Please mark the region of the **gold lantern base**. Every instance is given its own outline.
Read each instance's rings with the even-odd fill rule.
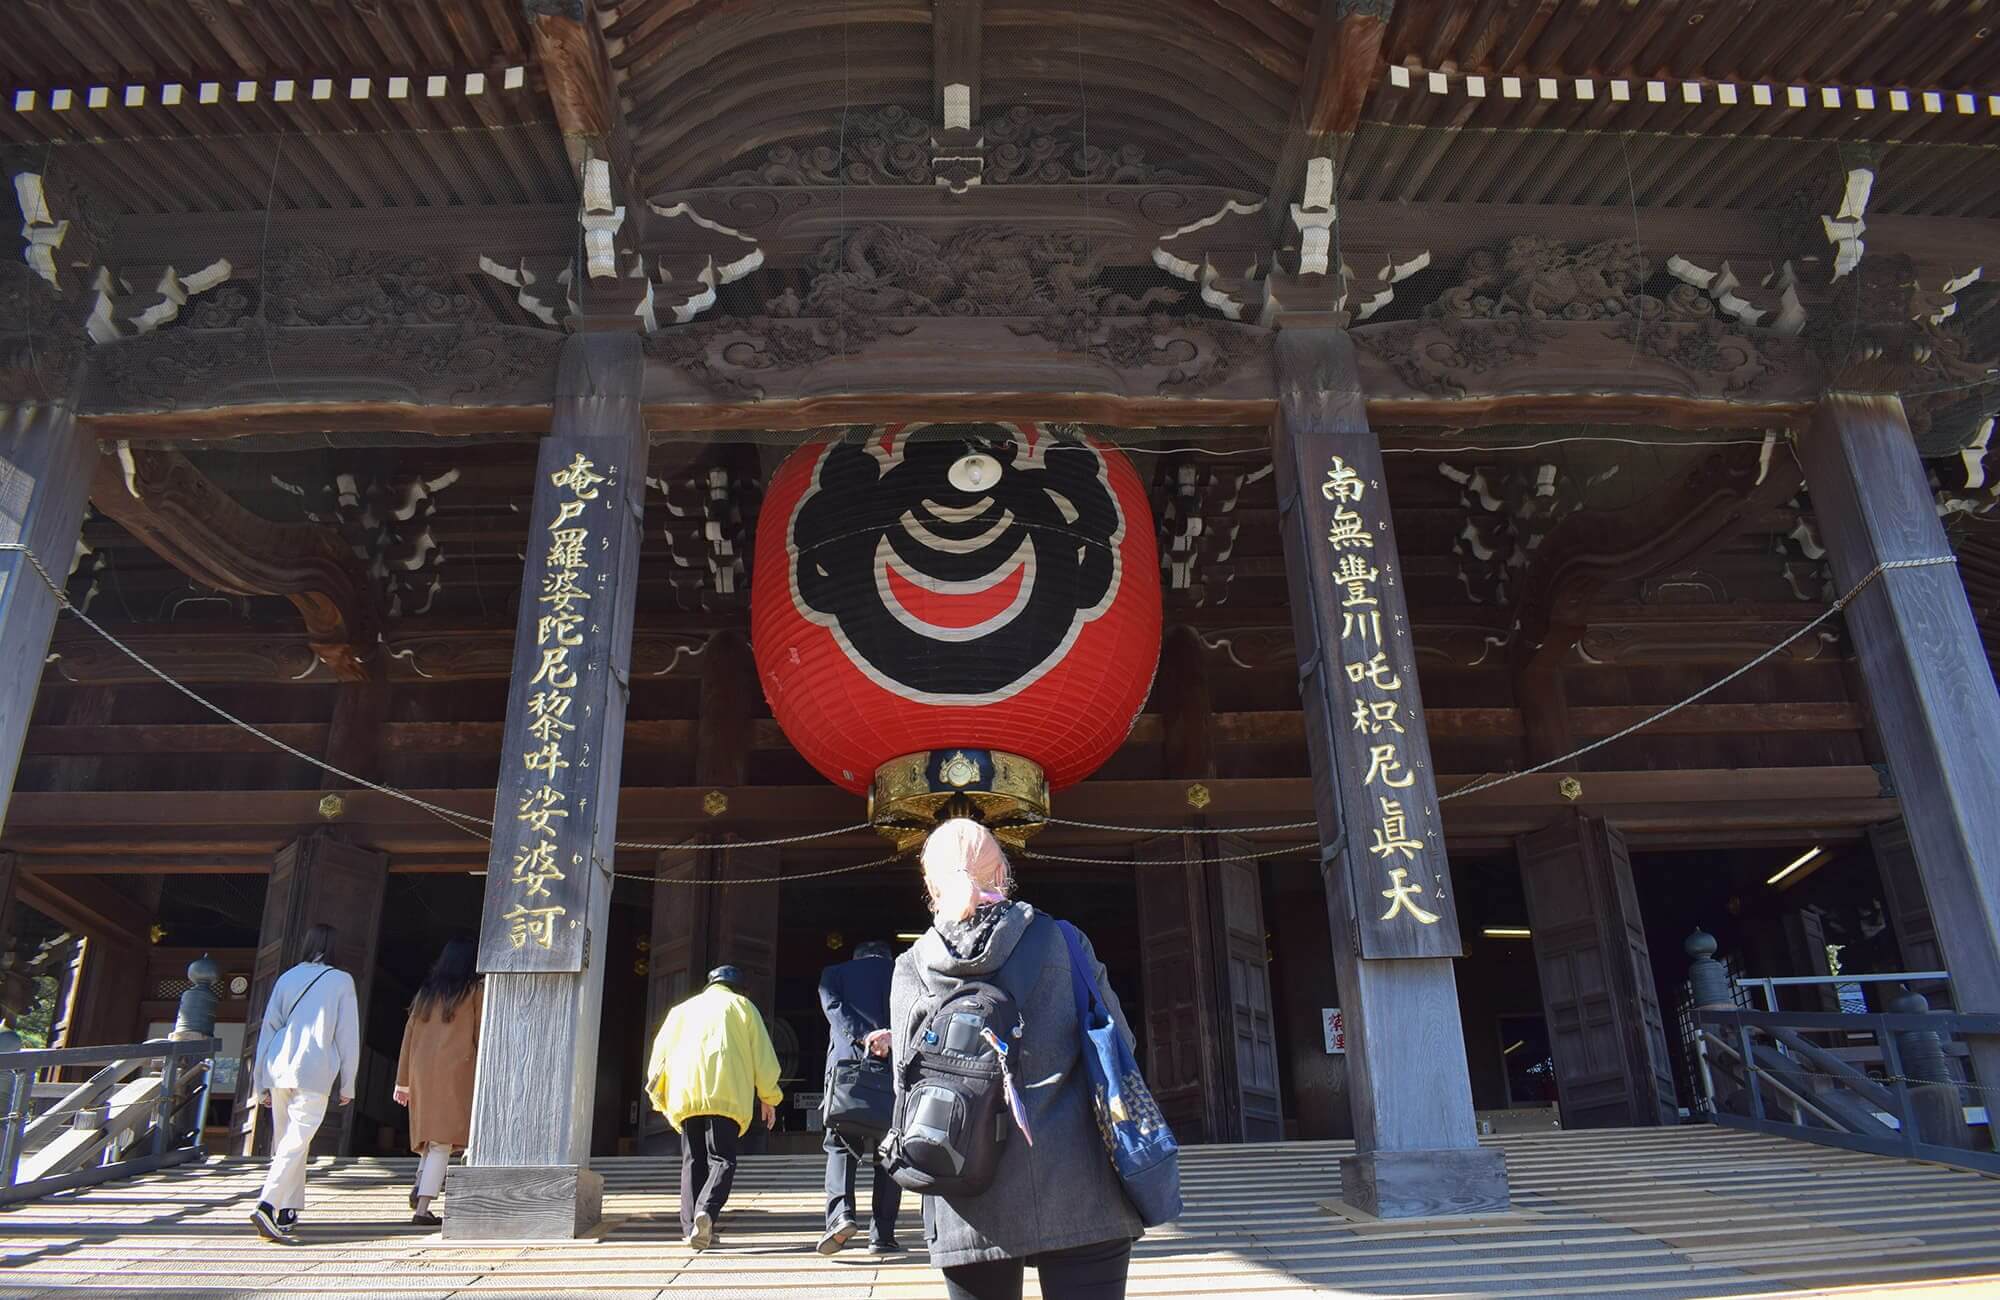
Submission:
[[[941,821],[962,816],[984,823],[1004,845],[1018,849],[1045,824],[1049,809],[1049,787],[1041,766],[1025,758],[1000,751],[968,748],[931,750],[902,756],[878,768],[869,791],[869,818],[876,830],[903,852],[916,847]]]

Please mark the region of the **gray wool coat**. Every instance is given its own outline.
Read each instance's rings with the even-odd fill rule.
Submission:
[[[1004,1146],[993,1183],[980,1195],[964,1198],[923,1197],[925,1232],[932,1266],[942,1268],[1140,1237],[1144,1231],[1106,1152],[1093,1112],[1065,943],[1053,920],[1017,902],[993,929],[983,952],[968,960],[954,957],[933,928],[898,958],[891,990],[890,1021],[898,1087],[922,1022],[936,1000],[969,979],[998,983],[1014,994],[1025,1028],[1010,1056],[1012,1074],[1022,1093],[1034,1140],[1031,1146],[1016,1130]],[[1086,937],[1082,943],[1100,996],[1128,1043],[1134,1041],[1116,997]]]

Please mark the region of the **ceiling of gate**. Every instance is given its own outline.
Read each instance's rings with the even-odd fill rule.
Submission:
[[[611,72],[606,114],[618,123],[646,194],[755,177],[777,150],[833,149],[835,184],[930,182],[924,170],[893,165],[897,143],[928,145],[939,96],[936,52],[947,11],[979,33],[975,116],[989,143],[1109,151],[1130,179],[1226,185],[1264,196],[1305,124],[1323,120],[1327,98],[1359,92],[1362,130],[1341,162],[1346,197],[1477,202],[1776,207],[1800,182],[1796,137],[1923,147],[1924,166],[1885,164],[1875,211],[1986,213],[2000,203],[2000,168],[1991,166],[1992,95],[2000,91],[2000,6],[1995,0],[1473,0],[1452,4],[1353,0],[531,0],[18,0],[0,7],[0,150],[62,150],[82,181],[119,211],[136,213],[573,203],[576,194],[535,25],[581,14]],[[1915,91],[1910,111],[1857,111],[1854,89]],[[1753,82],[1777,88],[1772,104],[1751,101]],[[1496,81],[1479,96],[1464,91],[1468,74]],[[1945,93],[1939,112],[1922,107],[1923,90]],[[1714,92],[1722,82],[1747,88],[1730,103]],[[1608,93],[1611,78],[1633,79],[1627,98]],[[1098,180],[1087,166],[1064,179]]]

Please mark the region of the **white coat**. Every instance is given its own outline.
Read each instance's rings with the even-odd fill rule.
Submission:
[[[358,1003],[353,979],[347,972],[315,962],[304,962],[283,973],[275,984],[267,1002],[257,1046],[254,1087],[258,1095],[281,1089],[332,1095],[337,1081],[340,1098],[353,1097],[359,1063]]]

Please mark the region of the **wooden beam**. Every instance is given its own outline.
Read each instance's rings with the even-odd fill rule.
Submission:
[[[375,654],[379,617],[374,583],[348,546],[330,527],[311,524],[283,525],[269,522],[241,507],[178,452],[127,449],[116,457],[99,457],[91,488],[92,503],[173,566],[201,584],[238,595],[285,596],[301,611],[313,651],[341,681],[361,682],[369,678],[368,660]]]
[[[1898,398],[1829,393],[1800,447],[1822,540],[1839,586],[1849,589],[1885,564],[1932,560],[1928,565],[1883,570],[1847,607],[1846,618],[1922,878],[1952,976],[1955,1005],[1966,1011],[2000,1011],[2000,800],[2000,698],[1959,576],[1948,562],[1952,549],[1937,516],[1929,482]],[[1974,1039],[1973,1056],[1980,1079],[2000,1079],[2000,1040]]]
[[[1216,267],[1244,268],[1271,252],[1266,218],[1285,216],[1298,193],[1296,177],[1283,197],[1213,185],[1125,184],[1087,186],[983,185],[957,195],[935,186],[691,188],[651,196],[662,208],[683,205],[754,240],[768,270],[811,270],[826,241],[872,222],[923,234],[940,243],[970,229],[998,227],[1084,236],[1105,265],[1154,265],[1154,250],[1169,236],[1178,255],[1213,256]],[[119,217],[110,240],[129,279],[172,266],[184,273],[226,258],[237,282],[256,283],[273,253],[300,245],[332,254],[371,254],[423,260],[426,277],[482,276],[482,258],[512,268],[525,262],[559,269],[573,254],[577,211],[573,203],[454,207],[449,223],[411,223],[402,209],[134,214]],[[1710,271],[1728,261],[1747,292],[1791,256],[1783,213],[1772,210],[1386,201],[1354,199],[1339,204],[1341,256],[1358,275],[1376,271],[1386,256],[1429,252],[1434,267],[1453,267],[1476,250],[1496,250],[1519,234],[1568,245],[1634,239],[1655,272],[1675,255]],[[2000,220],[1968,217],[1916,217],[1868,214],[1866,240],[1870,257],[1911,258],[1925,287],[1979,264],[2000,237]],[[718,236],[692,221],[656,221],[629,233],[646,264],[713,246]],[[1804,285],[1808,309],[1853,310],[1833,289]],[[1185,227],[1208,218],[1220,218],[1190,234]]]
[[[181,843],[221,827],[261,836],[320,821],[318,790],[20,792],[3,846],[28,854],[56,852],[50,844],[116,840],[153,827],[162,843]],[[1881,775],[1866,766],[1584,772],[1581,805],[1759,804],[1767,801],[1836,803],[1885,798]],[[702,806],[710,787],[628,787],[622,794],[620,837],[689,832],[711,827],[747,833],[763,824],[821,828],[863,821],[863,801],[829,784],[724,787],[730,809],[718,817]],[[342,821],[357,841],[457,849],[470,838],[415,807],[374,791],[347,793]],[[1176,825],[1185,813],[1185,781],[1172,780],[1087,781],[1059,802],[1104,821],[1164,814]],[[1209,815],[1224,827],[1274,814],[1311,812],[1309,777],[1217,778]],[[1511,781],[1469,797],[1445,799],[1447,810],[1566,807],[1553,773]],[[492,789],[418,790],[413,795],[458,812],[484,817],[493,809]],[[1445,795],[1479,780],[1483,774],[1438,775],[1439,790]],[[141,839],[136,853],[152,852]]]
[[[880,336],[849,351],[814,336],[814,321],[745,319],[700,323],[650,336],[645,425],[663,439],[687,439],[729,431],[803,431],[831,424],[897,421],[1052,420],[1144,427],[1251,426],[1266,424],[1276,407],[1266,331],[1200,318],[1175,318],[1152,329],[1145,364],[1118,370],[1098,355],[1036,336],[1047,322],[994,317],[930,317],[880,321]],[[1689,429],[1789,427],[1799,422],[1822,382],[1815,362],[1784,339],[1784,364],[1773,359],[1753,389],[1732,389],[1732,373],[1692,372],[1619,338],[1613,322],[1559,322],[1536,328],[1527,342],[1510,321],[1424,321],[1357,328],[1370,417],[1388,425],[1475,427],[1525,423],[1618,423]],[[412,326],[399,332],[406,347],[446,347],[478,364],[464,374],[411,380],[416,400],[354,400],[352,393],[384,365],[380,332],[315,329],[310,342],[279,330],[268,359],[217,353],[214,366],[176,371],[179,353],[215,343],[185,335],[108,345],[106,353],[138,343],[148,350],[144,374],[187,376],[132,383],[95,369],[84,427],[103,441],[203,441],[257,434],[420,430],[443,438],[474,432],[545,432],[548,408],[521,404],[554,394],[546,356],[514,365],[477,346],[453,342],[459,326]],[[1496,347],[1514,359],[1482,370],[1423,360]],[[280,384],[324,397],[323,402],[268,402],[275,371]],[[519,329],[531,352],[552,354],[555,336]],[[1106,318],[1101,329],[1148,329],[1142,318]],[[765,362],[773,330],[799,338]]]
[[[64,926],[85,934],[108,937],[120,943],[150,945],[150,929],[156,913],[115,888],[103,877],[115,873],[109,870],[98,876],[70,876],[58,881],[34,874],[32,863],[25,863],[16,881],[17,898]]]
[[[186,755],[272,753],[266,742],[231,724],[40,724],[29,729],[23,752],[35,756]],[[1214,745],[1304,742],[1303,715],[1297,710],[1215,711],[1176,706],[1167,712],[1139,714],[1126,743],[1137,746],[1161,745],[1188,758],[1175,766],[1198,775],[1212,769]],[[1854,732],[1864,725],[1857,703],[1780,702],[1689,705],[1648,728],[1644,734],[1693,736]],[[498,754],[504,723],[489,722],[386,722],[375,732],[382,756]],[[1426,721],[1433,739],[1510,739],[1527,732],[1522,710],[1507,707],[1427,708]],[[698,723],[693,719],[628,720],[624,743],[627,753],[684,753],[697,744]],[[1569,714],[1576,734],[1588,737],[1608,736],[1654,714],[1656,705],[1578,707]],[[258,723],[261,731],[307,752],[323,752],[328,744],[328,723]],[[781,753],[792,745],[773,719],[755,719],[748,726],[748,750]],[[1205,738],[1189,734],[1196,725],[1207,729]]]
[[[1577,800],[1564,796],[1555,773],[1532,776],[1441,803],[1447,837],[1501,845],[1572,807],[1612,820],[1641,847],[1708,845],[1736,836],[1794,840],[1820,834],[1854,839],[1867,826],[1897,817],[1898,805],[1873,767],[1836,767],[1583,772]],[[70,875],[94,859],[104,874],[172,859],[188,859],[195,871],[273,852],[320,819],[318,790],[22,793],[0,847],[21,854],[24,874],[41,860],[54,860]],[[620,839],[664,843],[702,832],[760,836],[778,830],[820,830],[864,821],[862,801],[830,785],[723,787],[730,806],[718,817],[704,807],[710,787],[630,787],[621,792]],[[349,838],[389,851],[398,863],[423,856],[479,865],[485,856],[484,842],[418,809],[371,791],[349,791],[339,825]],[[1114,825],[1169,827],[1185,823],[1185,780],[1090,781],[1063,795],[1058,806]],[[1210,780],[1210,821],[1221,828],[1291,822],[1313,817],[1311,781],[1302,777]],[[474,817],[490,815],[494,802],[491,790],[419,790],[417,797]],[[823,846],[865,852],[880,843],[870,831]],[[1446,796],[1481,779],[1482,774],[1439,775],[1439,790]],[[1254,836],[1264,846],[1300,842],[1311,834],[1287,830]]]
[[[933,122],[947,129],[976,130],[983,118],[981,91],[981,54],[983,27],[983,0],[932,0],[933,58]]]
[[[574,175],[581,177],[586,160],[593,157],[610,161],[622,194],[636,194],[628,137],[610,63],[592,0],[523,0],[537,61],[543,72]]]

